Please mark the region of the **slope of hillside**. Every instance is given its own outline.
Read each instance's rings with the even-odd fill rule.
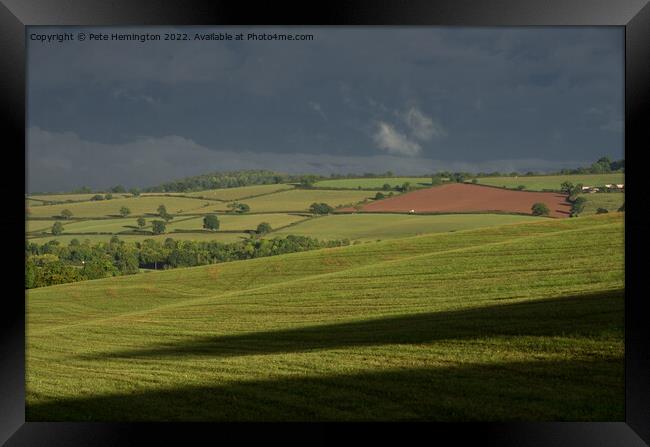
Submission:
[[[573,420],[610,420],[623,418],[623,219],[619,212],[595,217],[547,221],[431,235],[200,267],[63,285],[29,291],[27,299],[27,420],[304,420],[321,419],[344,420],[420,419],[439,420],[496,419]]]
[[[506,224],[530,222],[547,219],[543,217],[526,216],[505,214],[463,214],[429,215],[387,214],[353,213],[355,214],[335,214],[317,218],[307,219],[297,224],[292,225],[271,233],[269,237],[281,236],[290,234],[325,239],[376,240],[400,238],[425,234],[466,230]]]

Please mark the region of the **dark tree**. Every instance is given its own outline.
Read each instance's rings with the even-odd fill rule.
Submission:
[[[562,183],[560,187],[561,192],[566,193],[564,194],[570,195],[574,188],[574,186],[572,182],[566,181]]]
[[[323,203],[313,203],[310,207],[310,212],[311,212],[315,214],[323,215],[331,213],[333,210],[333,208],[327,204]]]
[[[607,157],[601,157],[601,158],[597,160],[594,164],[591,165],[591,171],[594,173],[604,173],[609,172],[612,170],[611,166],[612,164],[611,160]]]
[[[533,215],[540,216],[547,216],[551,213],[548,207],[545,203],[539,203],[539,202],[534,204],[531,208],[532,212]]]
[[[131,212],[129,208],[124,206],[122,207],[121,207],[119,212],[121,216],[125,217],[129,215]]]
[[[61,217],[65,219],[69,219],[73,215],[71,211],[67,209],[65,209],[61,211]]]
[[[268,233],[272,231],[271,225],[270,224],[266,222],[261,222],[257,227],[257,228],[256,232],[261,235],[267,234]]]
[[[571,214],[573,217],[577,217],[578,215],[584,211],[585,204],[587,201],[585,198],[580,196],[575,198],[572,203]]]
[[[152,230],[154,234],[161,234],[165,232],[166,228],[166,224],[164,221],[156,220],[152,222]]]
[[[203,220],[203,228],[211,230],[218,230],[220,225],[220,221],[216,215],[210,214],[211,215],[206,215]]]
[[[137,219],[137,223],[141,230],[146,225],[146,221],[144,217],[140,217]]]
[[[51,231],[53,235],[58,235],[62,233],[63,231],[63,225],[59,222],[55,222],[52,227]]]

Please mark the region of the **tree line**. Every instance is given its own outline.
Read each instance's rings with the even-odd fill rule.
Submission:
[[[71,240],[67,246],[54,239],[43,245],[27,241],[25,251],[26,261],[25,289],[86,280],[138,273],[141,269],[165,269],[195,266],[256,258],[317,249],[350,245],[349,239],[324,241],[304,236],[289,235],[284,238],[262,239],[254,237],[239,242],[225,243],[210,241],[179,241],[168,237],[163,243],[153,239],[146,239],[142,242],[128,243],[114,236],[107,242],[99,242],[92,244],[88,241]]]
[[[304,187],[309,187],[319,180],[332,179],[359,178],[373,178],[396,177],[392,170],[381,173],[351,173],[343,174],[333,173],[328,176],[312,174],[289,174],[266,170],[243,170],[237,171],[214,172],[180,179],[145,188],[132,188],[128,189],[121,185],[116,185],[105,190],[93,190],[85,186],[71,191],[73,193],[105,193],[104,195],[96,194],[91,200],[110,200],[113,193],[129,193],[136,197],[142,192],[188,192],[215,189],[257,185],[287,183],[296,183]],[[446,178],[454,182],[461,182],[471,178],[492,177],[581,174],[597,174],[624,171],[624,159],[611,161],[608,157],[602,157],[589,166],[572,169],[563,169],[559,171],[545,173],[530,171],[524,173],[515,171],[509,172],[462,172],[438,171],[429,175],[434,182],[442,178]]]

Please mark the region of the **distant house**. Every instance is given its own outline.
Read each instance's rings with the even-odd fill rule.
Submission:
[[[582,186],[582,191],[587,191],[591,189],[591,187],[589,186]]]
[[[596,193],[600,191],[600,189],[595,187],[589,189],[589,193]]]
[[[615,185],[613,184],[606,184],[604,185],[606,188],[610,188],[610,189],[615,187]]]
[[[411,213],[415,213],[415,210],[412,209],[408,212]]]
[[[624,184],[616,184],[615,186],[619,189],[624,189]]]

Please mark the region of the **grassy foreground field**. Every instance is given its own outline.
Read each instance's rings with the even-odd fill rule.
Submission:
[[[334,215],[306,220],[298,224],[287,227],[271,234],[271,236],[279,236],[291,234],[312,237],[320,239],[336,239],[365,240],[390,239],[413,236],[429,233],[433,233],[464,230],[504,224],[528,222],[544,219],[526,216],[490,214],[473,215],[469,214],[425,215],[384,214],[346,214],[344,215]]]
[[[31,290],[27,293],[26,420],[602,420],[624,420],[623,218],[621,212],[598,216],[538,222],[424,236],[191,268],[68,284]]]
[[[511,188],[515,188],[520,185],[524,185],[526,190],[537,191],[541,191],[545,189],[551,189],[559,191],[562,183],[568,181],[576,184],[581,183],[585,186],[602,186],[606,184],[619,184],[624,183],[624,173],[613,173],[611,174],[596,174],[574,175],[525,176],[513,177],[487,177],[478,179],[479,184]]]

